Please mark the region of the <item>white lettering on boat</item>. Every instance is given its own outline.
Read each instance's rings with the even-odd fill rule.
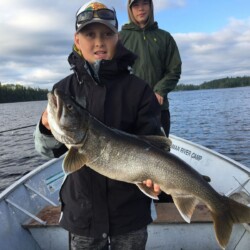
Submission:
[[[199,153],[193,152],[190,150],[186,148],[181,147],[175,144],[172,144],[171,146],[171,150],[177,151],[181,153],[186,155],[195,160],[200,161],[202,160],[202,155],[197,154]]]

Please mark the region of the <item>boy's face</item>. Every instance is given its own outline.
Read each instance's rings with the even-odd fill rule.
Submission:
[[[80,32],[75,34],[75,44],[82,54],[85,60],[89,62],[89,63],[93,63],[98,60],[111,60],[115,54],[116,46],[118,39],[118,34],[114,32],[104,25],[99,23],[95,23],[85,26]]]
[[[139,0],[132,4],[131,10],[136,22],[138,23],[140,27],[144,27],[146,24],[148,20],[150,12],[150,5],[149,0]]]

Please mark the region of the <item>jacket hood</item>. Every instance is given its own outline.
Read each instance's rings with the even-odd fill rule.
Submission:
[[[149,18],[147,23],[145,27],[143,28],[146,29],[154,24],[154,9],[153,2],[154,1],[150,0],[150,9]],[[129,5],[130,5],[130,0],[128,0],[127,3],[127,9],[129,18],[129,22],[132,23],[137,24],[137,23],[132,13],[132,11]],[[137,26],[139,27],[138,24]]]
[[[158,24],[159,23],[155,22],[152,24],[145,26],[144,29],[140,28],[139,26],[132,22],[125,24],[122,26],[122,30],[128,30],[141,31],[154,30],[158,29]]]
[[[117,46],[116,53],[114,57],[111,61],[115,60],[120,67],[118,68],[123,68],[132,67],[134,63],[137,58],[137,55],[132,52],[123,46],[122,42],[119,40],[117,44]]]

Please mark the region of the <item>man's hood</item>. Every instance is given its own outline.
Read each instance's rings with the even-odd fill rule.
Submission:
[[[139,26],[132,22],[128,23],[122,26],[122,30],[129,30],[140,31],[153,30],[158,29],[158,24],[159,23],[155,22],[154,23],[149,25],[149,24],[143,29],[139,27]]]
[[[144,28],[146,29],[154,24],[155,20],[154,22],[154,9],[153,2],[154,1],[150,0],[150,4],[151,8],[150,9],[149,18],[147,23],[145,27]],[[127,9],[129,18],[129,22],[132,23],[136,24],[136,21],[132,13],[132,11],[129,5],[129,0],[127,2]]]

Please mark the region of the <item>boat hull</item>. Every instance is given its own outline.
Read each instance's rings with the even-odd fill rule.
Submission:
[[[59,191],[64,178],[62,167],[63,155],[61,158],[52,160],[29,173],[16,182],[0,194],[0,219],[1,223],[0,232],[0,236],[1,246],[1,250],[41,250],[58,250],[69,249],[69,236],[68,232],[58,226],[58,222],[50,225],[48,220],[37,215],[47,206],[60,207],[58,196]],[[246,204],[250,204],[249,200],[250,188],[250,169],[222,155],[201,146],[174,136],[170,136],[173,142],[171,152],[177,155],[202,174],[210,177],[212,186],[220,193],[229,196],[242,193],[248,198],[244,200]],[[172,249],[198,250],[203,249],[220,249],[215,237],[213,225],[210,219],[206,220],[195,220],[188,224],[180,219],[170,221],[165,219],[164,212],[159,216],[160,210],[164,205],[157,205],[158,219],[148,227],[149,232],[149,236],[147,244],[147,249]],[[232,235],[227,249],[245,250],[249,248],[250,244],[250,231],[248,225],[234,225]],[[39,226],[27,226],[31,221],[35,221]],[[169,209],[165,209],[166,215],[169,213]],[[57,215],[58,217],[60,212],[58,209]]]

